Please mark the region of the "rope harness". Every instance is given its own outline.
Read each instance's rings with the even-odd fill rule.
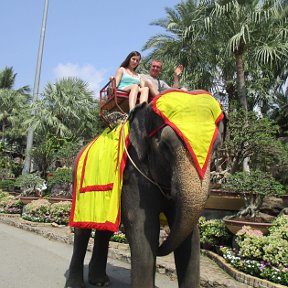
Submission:
[[[126,153],[128,158],[136,170],[146,179],[153,184],[159,189],[163,196],[169,199],[173,198],[172,197],[166,194],[163,190],[161,186],[156,182],[143,173],[133,160],[130,154],[129,153],[125,143],[124,135],[125,134],[121,132],[122,136],[122,138],[124,149]],[[165,126],[163,125],[162,124],[158,130],[151,136],[154,136],[159,129]],[[124,128],[124,124],[122,124],[122,128]]]

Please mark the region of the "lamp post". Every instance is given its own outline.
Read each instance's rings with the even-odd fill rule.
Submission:
[[[35,79],[33,91],[33,103],[37,100],[39,92],[39,86],[41,70],[42,56],[43,54],[44,42],[46,26],[48,10],[48,4],[49,0],[45,0],[44,12],[43,14],[41,30],[40,37],[40,41],[39,45],[37,62],[36,69]],[[30,152],[32,148],[33,144],[33,128],[30,126],[28,129],[27,140],[24,165],[22,173],[29,173],[31,169],[31,157]]]

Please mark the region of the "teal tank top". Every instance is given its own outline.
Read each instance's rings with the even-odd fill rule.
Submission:
[[[140,77],[139,75],[135,76],[132,76],[127,73],[126,72],[124,68],[123,71],[122,77],[119,84],[117,88],[120,89],[122,89],[128,86],[135,84],[139,85],[140,83]]]

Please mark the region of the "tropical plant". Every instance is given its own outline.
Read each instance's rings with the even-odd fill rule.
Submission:
[[[287,11],[283,0],[264,1],[256,0],[243,1],[239,0],[214,0],[204,1],[188,0],[176,5],[174,9],[166,8],[167,18],[157,20],[151,23],[164,28],[167,33],[162,33],[153,37],[146,42],[144,49],[152,49],[147,58],[172,59],[177,62],[183,63],[186,69],[184,77],[190,82],[190,86],[203,89],[212,90],[219,97],[226,99],[226,104],[230,106],[231,111],[241,103],[242,107],[246,111],[267,97],[273,96],[269,88],[275,88],[277,79],[281,79],[282,86],[285,82],[287,75],[287,61],[283,60],[287,57],[288,50],[287,45]],[[251,98],[252,105],[248,105],[247,97]],[[266,80],[261,81],[266,85],[260,85],[261,78]]]
[[[15,189],[15,180],[7,179],[2,179],[4,180],[0,180],[0,189],[4,191],[11,192],[13,192]]]
[[[89,139],[98,134],[101,124],[100,118],[98,115],[98,102],[93,97],[93,93],[88,88],[88,84],[78,78],[70,78],[63,78],[54,84],[48,83],[44,89],[43,96],[39,100],[35,102],[32,108],[31,108],[34,112],[32,116],[27,123],[33,126],[36,136],[36,141],[40,142],[43,137],[48,131],[58,139],[62,139],[66,137],[70,139]]]

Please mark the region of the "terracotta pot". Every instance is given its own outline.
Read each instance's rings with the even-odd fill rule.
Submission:
[[[36,197],[29,196],[19,196],[21,197],[17,197],[25,204],[27,204],[35,200],[41,199],[39,198],[41,197],[37,197],[35,196]]]
[[[232,192],[213,189],[211,189],[208,199],[205,206],[205,210],[206,209],[225,210],[236,211],[240,210],[244,205],[244,201],[239,194]]]
[[[256,230],[260,230],[263,234],[263,235],[267,235],[269,231],[268,228],[272,226],[272,223],[252,222],[251,222],[248,220],[242,219],[244,220],[235,219],[231,219],[223,218],[224,221],[229,231],[235,235],[236,235],[239,230],[242,229],[243,226],[249,226]]]
[[[70,201],[71,203],[72,199],[71,198],[57,197],[51,197],[47,198],[48,201],[53,204],[53,203],[57,203],[63,201]]]

